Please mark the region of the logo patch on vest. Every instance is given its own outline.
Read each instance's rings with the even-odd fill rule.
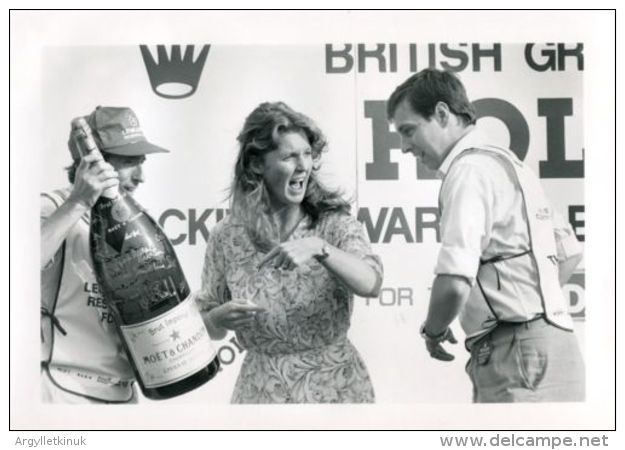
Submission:
[[[546,207],[542,208],[539,208],[536,213],[536,219],[539,220],[549,220],[551,217],[551,213],[550,208]]]

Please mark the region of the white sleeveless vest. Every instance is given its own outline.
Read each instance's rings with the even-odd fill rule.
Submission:
[[[111,314],[104,302],[94,274],[89,245],[89,225],[87,217],[83,217],[72,228],[62,246],[60,272],[43,269],[41,281],[41,307],[42,369],[60,389],[89,398],[113,402],[128,402],[132,397],[134,376],[117,333]],[[66,199],[68,193],[61,191],[43,194],[59,207]]]
[[[503,255],[480,261],[480,266],[469,298],[459,318],[462,327],[468,338],[479,335],[493,328],[500,322],[522,322],[534,319],[536,311],[542,311],[546,320],[554,325],[567,330],[573,330],[573,322],[568,310],[564,295],[559,283],[559,270],[552,218],[553,212],[540,184],[538,177],[509,150],[492,146],[482,146],[465,150],[454,159],[451,166],[461,158],[474,153],[486,153],[494,156],[511,168],[516,177],[515,181],[521,189],[529,237],[528,250],[516,255]],[[535,284],[530,285],[519,280],[536,280]]]

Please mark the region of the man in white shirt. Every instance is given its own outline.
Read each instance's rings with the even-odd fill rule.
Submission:
[[[137,403],[133,372],[125,353],[95,275],[89,245],[90,210],[105,189],[115,187],[124,195],[131,195],[145,179],[142,166],[147,154],[168,151],[150,143],[145,139],[136,116],[130,108],[98,107],[86,118],[102,156],[94,154],[82,155],[74,139],[73,129],[68,143],[73,163],[68,169],[69,187],[41,194],[41,378],[42,400],[47,403],[81,404],[88,403]]]
[[[449,325],[457,316],[467,337],[466,346],[471,354],[466,370],[473,383],[473,402],[584,401],[584,366],[565,299],[560,287],[570,276],[582,257],[581,248],[568,224],[554,212],[541,187],[539,179],[510,150],[491,146],[475,126],[476,115],[462,84],[453,73],[426,68],[409,78],[394,91],[387,103],[387,115],[401,136],[403,151],[411,153],[443,178],[439,196],[441,243],[427,317],[420,330],[432,358],[450,362],[454,357],[441,346],[445,341],[456,342]]]

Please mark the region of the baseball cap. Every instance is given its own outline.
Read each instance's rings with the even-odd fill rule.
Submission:
[[[103,152],[116,155],[127,156],[138,156],[153,153],[170,152],[147,141],[140,126],[137,116],[129,107],[108,107],[98,106],[90,115],[85,118],[90,127],[97,146]],[[75,160],[80,159],[81,155],[70,134],[69,146],[72,156]]]

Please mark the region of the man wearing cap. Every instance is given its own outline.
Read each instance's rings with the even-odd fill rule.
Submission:
[[[132,370],[123,350],[110,313],[104,303],[95,276],[89,246],[90,210],[104,189],[115,186],[122,194],[131,195],[144,180],[143,165],[147,154],[168,151],[148,142],[143,134],[136,116],[130,108],[119,107],[97,107],[86,119],[104,159],[97,154],[81,155],[71,132],[68,144],[74,163],[67,169],[70,187],[41,194],[41,332],[42,344],[41,365],[43,401],[53,403],[136,403],[137,397],[133,384],[134,378]]]
[[[450,362],[454,357],[443,348],[442,343],[456,341],[448,325],[458,316],[467,338],[466,345],[471,354],[466,370],[473,383],[473,402],[540,402],[583,401],[585,387],[583,361],[561,286],[570,276],[582,257],[581,248],[568,224],[553,210],[542,189],[538,177],[509,150],[491,145],[476,127],[476,114],[459,79],[450,72],[426,69],[409,78],[394,90],[387,103],[387,115],[402,138],[402,151],[411,153],[429,168],[437,171],[443,179],[439,194],[441,246],[437,261],[427,317],[420,330],[432,358]]]

